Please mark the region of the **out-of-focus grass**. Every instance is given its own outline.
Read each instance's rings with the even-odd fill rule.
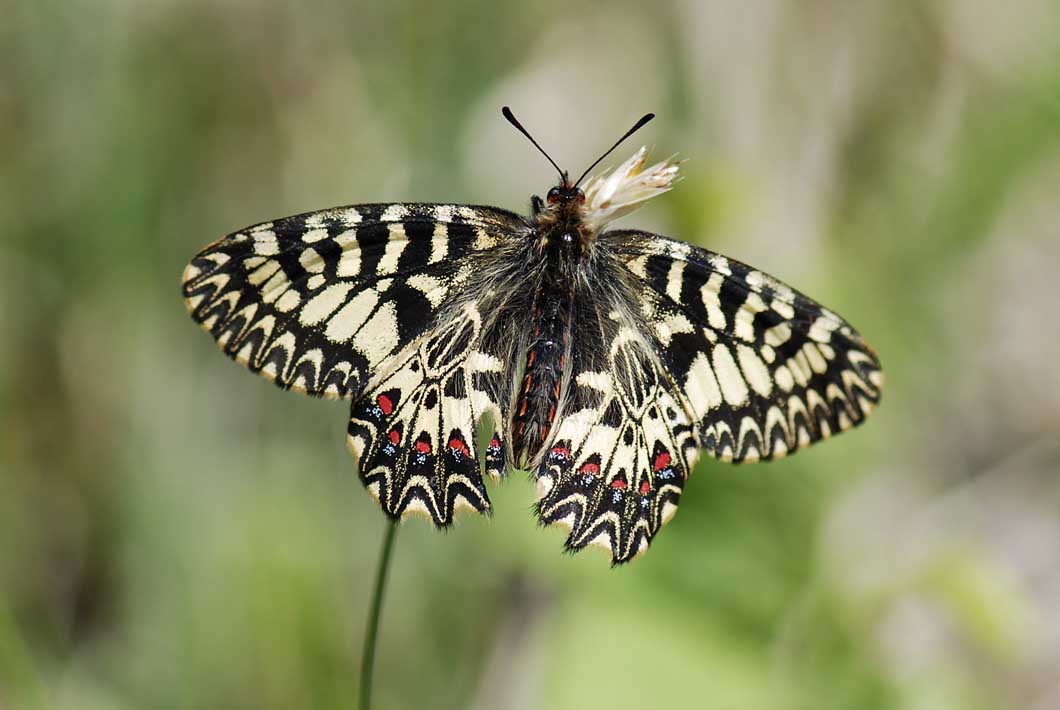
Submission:
[[[679,188],[629,221],[714,248],[777,274],[850,318],[880,351],[888,379],[883,406],[864,427],[777,464],[737,467],[706,461],[698,467],[675,518],[642,561],[611,571],[601,555],[560,555],[561,534],[535,528],[530,484],[520,476],[491,489],[495,516],[464,521],[444,536],[415,522],[401,528],[377,666],[378,707],[509,707],[933,708],[1052,707],[1060,697],[1058,473],[1055,321],[1060,150],[1060,15],[1047,0],[1023,0],[1001,15],[955,3],[814,3],[514,4],[473,0],[303,7],[270,2],[137,4],[17,3],[0,34],[0,509],[0,708],[348,708],[356,697],[359,645],[383,517],[361,488],[344,446],[345,406],[282,393],[227,361],[186,317],[176,287],[185,260],[216,236],[261,219],[349,202],[396,199],[451,200],[519,207],[552,179],[546,164],[495,115],[508,102],[562,164],[574,170],[647,109],[661,115],[642,139],[688,158]]]

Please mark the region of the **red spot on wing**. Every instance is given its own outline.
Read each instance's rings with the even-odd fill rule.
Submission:
[[[641,496],[646,496],[650,492],[651,488],[649,482],[646,480],[641,483],[640,487],[639,492]]]
[[[429,441],[420,439],[415,443],[415,447],[418,452],[425,454],[431,452],[431,446]]]
[[[386,394],[382,394],[377,397],[377,404],[385,416],[388,416],[392,413],[394,406],[392,401]]]
[[[450,449],[461,452],[465,456],[470,457],[470,453],[465,443],[457,437],[452,437],[449,442],[448,445]]]
[[[566,458],[570,458],[570,451],[566,448],[557,446],[552,448],[551,451],[552,455]]]
[[[390,442],[395,445],[399,444],[400,439],[400,435],[396,429],[392,429],[389,433],[388,437]]]
[[[595,475],[599,475],[599,467],[596,463],[588,462],[583,464],[579,470],[580,473]]]
[[[619,478],[612,481],[610,485],[613,488],[617,490],[623,490],[627,488],[627,484],[625,480]]]
[[[498,449],[500,448],[501,444],[498,437],[494,435],[490,443],[489,448]]]
[[[656,456],[654,463],[654,470],[658,471],[670,465],[671,461],[670,453],[662,452]]]

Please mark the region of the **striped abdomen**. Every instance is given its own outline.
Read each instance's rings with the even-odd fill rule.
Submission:
[[[527,349],[524,375],[519,391],[512,423],[512,436],[514,460],[520,466],[532,460],[545,444],[554,421],[562,387],[564,367],[571,336],[572,308],[572,295],[569,288],[555,283],[541,286],[536,295],[534,305],[534,332]]]

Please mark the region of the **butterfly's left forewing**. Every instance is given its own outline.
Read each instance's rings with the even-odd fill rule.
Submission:
[[[879,401],[884,376],[875,353],[852,326],[830,310],[766,274],[734,260],[685,243],[642,231],[607,232],[603,238],[614,244],[630,272],[646,286],[638,294],[641,312],[653,330],[659,361],[695,426],[703,450],[718,458],[735,462],[775,459],[861,423]]]

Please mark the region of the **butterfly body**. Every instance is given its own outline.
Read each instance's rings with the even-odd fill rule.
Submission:
[[[354,205],[257,224],[223,238],[197,255],[184,274],[184,294],[189,310],[229,356],[287,389],[352,401],[347,437],[364,485],[391,518],[420,515],[447,527],[458,510],[490,510],[483,474],[500,479],[510,468],[528,468],[537,484],[540,521],[568,528],[568,548],[603,547],[617,564],[640,554],[674,511],[699,452],[736,462],[780,457],[861,422],[879,400],[882,378],[876,356],[852,327],[837,315],[762,272],[707,250],[644,231],[606,229],[609,222],[673,186],[677,167],[670,160],[645,169],[643,149],[610,174],[592,180],[583,191],[565,179],[543,201],[534,197],[529,217],[486,206],[419,204]]]
[[[513,460],[517,465],[525,466],[537,461],[546,444],[559,407],[568,373],[566,366],[570,359],[578,310],[575,297],[579,282],[584,283],[592,273],[587,260],[596,235],[584,222],[584,192],[570,185],[565,176],[563,182],[550,190],[544,203],[535,195],[531,200],[528,237],[532,252],[526,260],[532,267],[524,276],[524,284],[515,288],[535,295],[527,313],[517,314],[519,322],[530,326],[523,363],[510,363],[513,371],[523,364],[523,375],[513,410],[511,423]]]

